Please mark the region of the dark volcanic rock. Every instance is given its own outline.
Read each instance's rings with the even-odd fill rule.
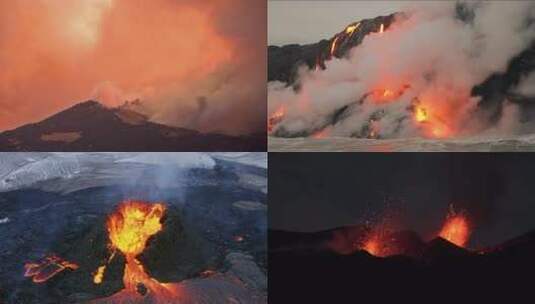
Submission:
[[[440,238],[435,239],[426,244],[424,255],[412,257],[399,255],[382,258],[359,251],[349,255],[341,255],[333,252],[304,250],[297,246],[292,249],[285,245],[287,250],[272,250],[270,241],[269,260],[269,287],[270,303],[304,302],[325,303],[329,302],[346,303],[348,299],[356,299],[360,302],[376,303],[389,302],[430,303],[440,295],[440,301],[453,301],[470,302],[470,298],[478,302],[482,302],[504,296],[510,301],[514,302],[524,296],[530,296],[530,278],[535,268],[533,257],[535,245],[535,233],[532,232],[484,252],[475,252],[461,248]],[[284,232],[278,231],[273,237],[269,231],[270,239],[284,237]],[[295,238],[295,234],[291,233],[287,239]]]
[[[164,125],[148,121],[144,116],[129,109],[118,108],[114,109],[106,107],[95,101],[86,101],[56,114],[38,123],[28,124],[13,130],[0,133],[0,151],[141,151],[145,152],[156,151],[266,151],[266,134],[256,134],[248,136],[233,136],[218,134],[205,134],[192,130]]]
[[[392,14],[390,15],[377,17],[373,19],[365,19],[360,21],[360,25],[351,36],[345,33],[345,29],[328,40],[322,40],[314,44],[302,45],[294,44],[282,46],[268,46],[268,81],[280,81],[291,85],[295,83],[298,70],[300,66],[305,66],[312,69],[318,66],[324,69],[324,61],[331,58],[331,46],[334,40],[337,39],[336,50],[333,55],[338,58],[347,56],[349,50],[361,44],[365,36],[373,32],[378,32],[382,23],[386,30],[394,21],[399,14]]]

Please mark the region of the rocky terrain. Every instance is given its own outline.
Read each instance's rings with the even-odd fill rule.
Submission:
[[[163,283],[176,284],[181,291],[180,296],[183,303],[267,303],[266,237],[267,221],[267,187],[266,156],[244,154],[160,153],[11,153],[2,158],[0,174],[0,238],[6,240],[0,250],[0,303],[78,303],[93,302],[118,303],[124,292],[123,277],[125,257],[118,252],[108,265],[101,284],[96,284],[93,280],[98,267],[110,257],[109,243],[105,223],[108,216],[122,200],[131,199],[164,203],[167,207],[162,230],[148,241],[145,251],[138,257],[151,277]],[[25,277],[25,264],[39,262],[52,254],[78,266],[62,270],[45,281],[37,283],[30,277]],[[142,290],[128,298],[131,303],[151,303],[152,294]],[[53,266],[44,270],[51,273]]]

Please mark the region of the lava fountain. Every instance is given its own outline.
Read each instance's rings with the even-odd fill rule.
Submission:
[[[109,216],[106,224],[111,248],[119,251],[125,255],[126,261],[123,279],[125,289],[107,300],[121,302],[122,300],[139,298],[145,296],[150,297],[153,303],[170,303],[171,300],[177,300],[179,295],[177,284],[164,284],[149,276],[142,264],[136,257],[143,252],[149,239],[163,229],[162,220],[167,207],[160,203],[150,203],[139,201],[125,201],[118,206],[115,212]],[[100,266],[97,271],[94,277],[95,284],[102,282],[105,266]]]
[[[450,210],[447,216],[444,224],[441,231],[440,230],[439,236],[460,247],[465,247],[469,239],[470,235],[470,229],[468,219],[466,215],[462,212],[456,212],[451,205]]]

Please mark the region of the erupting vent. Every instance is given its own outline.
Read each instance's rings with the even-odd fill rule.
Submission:
[[[154,303],[170,303],[177,300],[179,295],[179,288],[177,284],[171,284],[161,283],[149,276],[141,262],[136,257],[143,252],[150,237],[155,235],[163,229],[162,219],[167,208],[161,203],[150,203],[139,201],[125,201],[118,206],[115,212],[109,216],[106,224],[110,242],[110,246],[113,250],[117,250],[124,254],[126,259],[123,281],[125,288],[124,290],[104,301],[122,301],[128,299],[143,297],[148,297]],[[101,265],[95,272],[93,279],[95,284],[100,284],[104,279],[106,265]],[[108,264],[115,254],[114,251],[108,260]]]
[[[468,220],[466,216],[463,212],[455,212],[454,208],[450,204],[450,210],[447,216],[443,227],[439,235],[443,238],[456,245],[460,247],[465,247],[468,242],[470,235],[470,230]]]

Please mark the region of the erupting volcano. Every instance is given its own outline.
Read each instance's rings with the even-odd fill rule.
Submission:
[[[107,229],[109,236],[111,250],[117,250],[125,255],[126,261],[124,272],[123,281],[125,289],[117,294],[111,297],[110,300],[119,302],[124,299],[138,300],[146,296],[150,298],[155,303],[168,303],[179,296],[179,291],[176,284],[164,284],[149,276],[141,262],[136,257],[143,252],[150,237],[162,230],[163,226],[162,221],[166,208],[162,203],[150,203],[139,201],[125,201],[118,206],[116,211],[110,215],[107,221]],[[104,274],[105,265],[99,267],[94,278],[95,283],[100,283]]]
[[[460,247],[465,247],[468,241],[470,236],[470,232],[469,223],[467,218],[465,214],[461,212],[456,212],[451,205],[450,210],[447,216],[443,227],[439,234],[439,236]]]

